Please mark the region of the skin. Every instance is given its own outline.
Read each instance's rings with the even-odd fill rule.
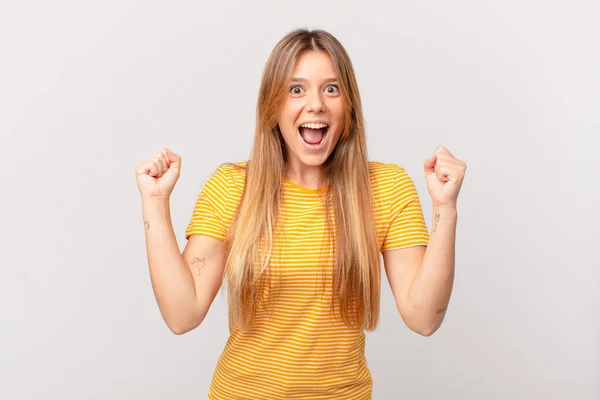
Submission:
[[[286,100],[279,115],[278,122],[289,156],[286,174],[287,178],[298,185],[309,188],[316,188],[322,166],[336,146],[343,128],[344,118],[344,105],[332,60],[326,53],[319,51],[307,51],[300,56],[294,68],[289,86]],[[325,147],[317,152],[306,149],[298,130],[302,123],[313,120],[324,120],[329,126],[328,132],[324,139],[326,143]]]

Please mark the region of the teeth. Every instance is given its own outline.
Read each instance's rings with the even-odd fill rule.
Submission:
[[[304,127],[314,129],[319,129],[327,127],[329,125],[322,123],[306,123],[301,125],[301,127]]]

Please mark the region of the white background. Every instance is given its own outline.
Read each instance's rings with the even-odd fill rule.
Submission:
[[[354,63],[365,112],[370,159],[402,165],[414,180],[430,227],[431,207],[422,165],[440,143],[469,166],[459,198],[455,287],[444,324],[432,337],[421,337],[403,326],[384,275],[381,325],[367,336],[367,357],[374,381],[373,399],[600,399],[600,265],[597,252],[600,235],[599,154],[600,112],[600,4],[596,1],[455,1],[451,2],[213,1],[0,1],[0,319],[0,397],[4,399],[205,399],[213,372],[228,335],[226,298],[219,293],[203,325],[182,336],[173,335],[162,320],[152,291],[146,256],[141,201],[135,180],[134,166],[166,146],[182,157],[182,173],[171,199],[173,223],[181,249],[185,246],[184,232],[200,189],[221,162],[247,160],[253,140],[257,93],[264,64],[275,43],[291,30],[300,27],[327,29],[344,44]]]

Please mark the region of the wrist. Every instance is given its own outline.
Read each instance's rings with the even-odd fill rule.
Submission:
[[[455,203],[455,205],[448,205],[432,204],[433,209],[448,210],[452,210],[457,211],[457,207]]]
[[[169,204],[170,202],[170,196],[142,196],[142,203],[145,204]]]
[[[142,212],[145,216],[148,213],[156,213],[159,215],[168,215],[170,212],[170,197],[143,197],[142,200]]]
[[[154,221],[161,220],[171,221],[169,198],[168,197],[164,198],[162,197],[160,198],[155,197],[151,198],[144,198],[142,202],[142,215],[145,222],[152,220]]]

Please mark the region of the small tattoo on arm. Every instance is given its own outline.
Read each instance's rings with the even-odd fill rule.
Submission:
[[[440,215],[438,212],[435,216],[434,220],[434,224],[432,232],[435,232],[438,224],[439,223]]]
[[[145,229],[148,230],[149,230],[150,226],[149,228],[149,223],[148,221],[144,221]]]
[[[191,260],[191,264],[195,266],[196,267],[198,268],[198,274],[195,276],[200,276],[202,268],[204,268],[205,264],[205,258],[201,259],[200,259],[197,257],[196,257]],[[195,264],[199,264],[196,266],[195,265]]]
[[[446,307],[439,309],[437,309],[437,313],[435,314],[439,314],[445,312],[447,308],[447,305]]]

